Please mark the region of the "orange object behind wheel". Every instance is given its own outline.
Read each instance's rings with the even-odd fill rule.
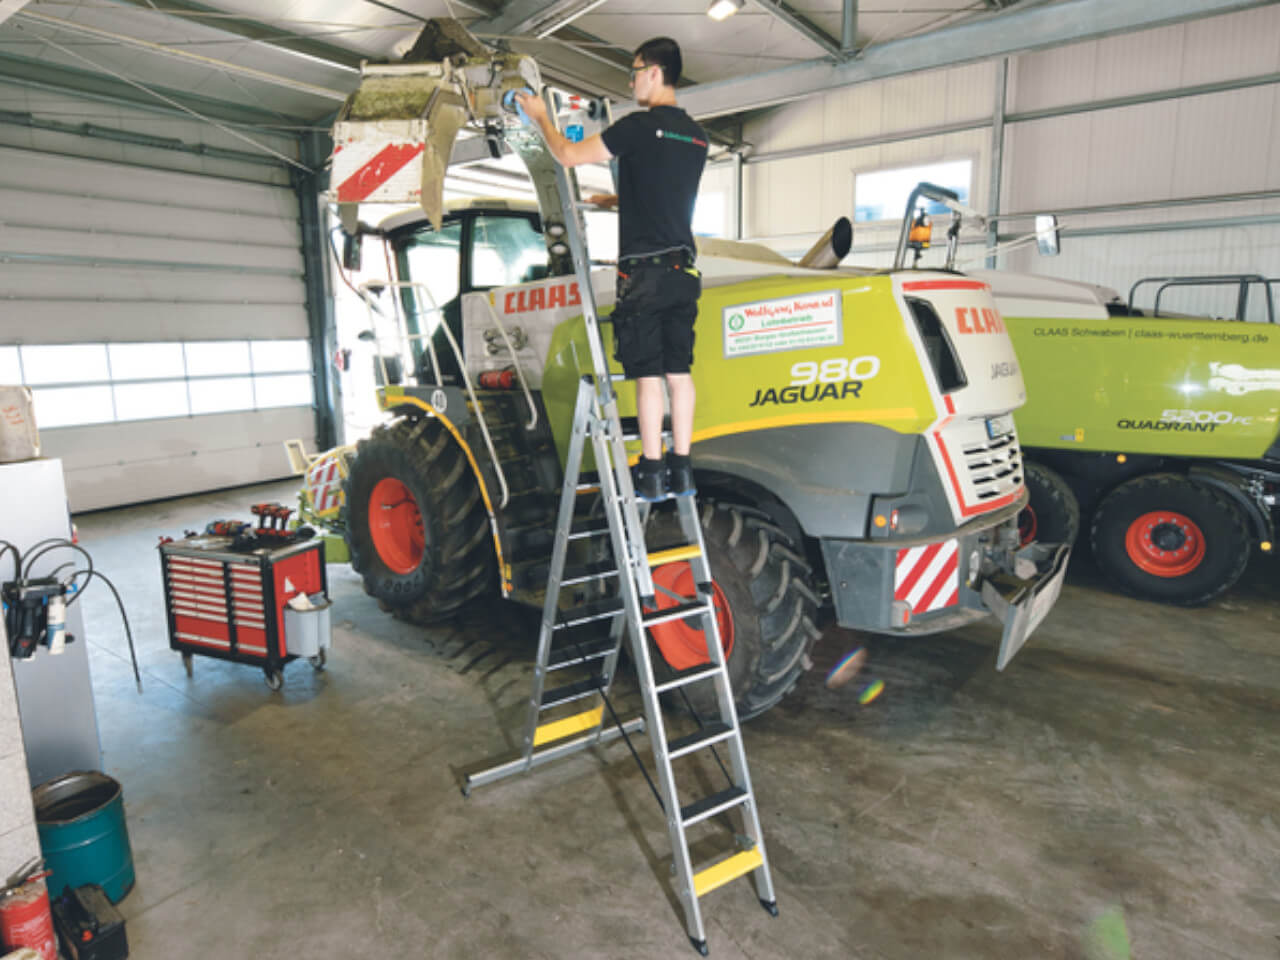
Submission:
[[[705,631],[690,625],[686,620],[676,620],[654,626],[649,630],[666,663],[675,670],[685,670],[709,662]],[[696,595],[694,576],[688,562],[681,561],[660,566],[653,571],[657,608],[662,610],[677,606],[682,602],[670,594],[690,598]],[[726,663],[733,648],[734,638],[733,616],[721,587],[713,583],[713,600]]]

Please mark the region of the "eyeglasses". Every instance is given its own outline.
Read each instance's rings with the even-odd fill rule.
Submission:
[[[652,64],[644,64],[640,66],[631,66],[629,73],[629,79],[633,83],[637,75],[655,65]]]

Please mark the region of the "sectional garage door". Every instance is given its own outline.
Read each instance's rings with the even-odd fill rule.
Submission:
[[[282,477],[289,473],[281,442],[293,436],[316,442],[298,201],[287,187],[0,146],[0,383],[25,383],[33,389],[44,455],[63,458],[73,512]]]

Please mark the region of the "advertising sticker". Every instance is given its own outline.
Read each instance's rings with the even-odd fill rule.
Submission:
[[[842,344],[841,299],[839,290],[833,290],[724,307],[722,313],[725,356],[731,357]]]

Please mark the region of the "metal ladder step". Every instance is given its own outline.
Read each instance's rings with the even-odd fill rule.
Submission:
[[[600,536],[609,534],[610,531],[606,521],[595,521],[595,522],[572,528],[566,535],[566,539],[570,541]]]
[[[588,696],[606,687],[606,678],[599,674],[594,674],[587,679],[544,691],[540,705],[540,710],[544,710]]]
[[[547,667],[548,671],[561,669],[567,667],[582,664],[594,659],[605,657],[617,647],[618,642],[610,636],[597,639],[563,646],[550,652]]]
[[[732,808],[748,800],[750,795],[744,788],[735,785],[688,805],[681,807],[681,818],[684,826],[688,827]]]
[[[694,874],[693,883],[695,897],[700,897],[734,880],[763,866],[763,855],[756,847],[735,854],[716,864]]]
[[[588,603],[578,607],[558,612],[554,629],[559,630],[591,622],[615,618],[624,612],[624,601],[620,598],[611,597]]]
[[[600,705],[592,709],[540,725],[536,727],[532,745],[536,747],[582,732],[594,729],[600,725],[603,716],[604,706]]]
[[[711,612],[711,604],[704,600],[694,600],[671,607],[663,608],[653,612],[645,613],[642,619],[645,627],[647,628],[671,621],[693,616],[705,615]]]
[[[702,555],[702,551],[696,543],[676,547],[648,553],[648,561],[651,568],[674,562],[696,558]]]
[[[669,741],[667,745],[669,758],[673,759],[725,740],[736,733],[735,728],[718,720],[707,724],[693,733]]]
[[[676,677],[655,686],[655,692],[659,694],[706,679],[714,678],[722,672],[722,668],[714,664],[696,666],[680,672]]]
[[[564,568],[560,584],[563,587],[582,583],[607,579],[618,574],[617,564],[610,560],[597,563],[580,565]]]

